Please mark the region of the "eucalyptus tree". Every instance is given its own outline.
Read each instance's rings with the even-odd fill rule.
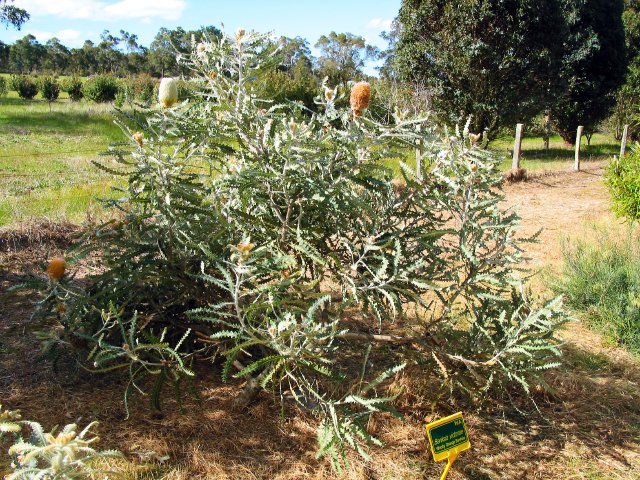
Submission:
[[[15,0],[0,0],[0,24],[3,24],[7,26],[12,26],[18,30],[22,27],[22,25],[30,19],[29,13],[25,10],[10,4]]]
[[[364,38],[350,33],[337,33],[333,31],[326,35],[322,35],[314,46],[320,49],[320,55],[318,59],[319,73],[321,77],[328,77],[331,84],[346,86],[347,82],[362,75],[362,70],[367,60],[376,60],[380,52],[377,47],[367,44]]]
[[[10,49],[9,58],[9,63],[13,72],[22,73],[30,73],[39,68],[45,55],[45,47],[39,43],[34,35],[29,34],[14,42]]]
[[[60,74],[66,70],[69,64],[71,53],[69,49],[61,43],[57,37],[53,37],[45,42],[45,54],[43,62],[43,67],[53,73]]]

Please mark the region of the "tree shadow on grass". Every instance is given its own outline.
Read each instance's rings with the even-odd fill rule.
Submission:
[[[41,112],[32,112],[26,111],[21,113],[11,114],[11,123],[9,126],[9,131],[16,129],[33,133],[80,135],[97,130],[104,129],[104,131],[110,133],[118,131],[117,127],[114,128],[111,115],[106,114],[96,115],[96,114],[73,111],[66,112],[60,111],[47,112],[46,115]]]
[[[523,149],[522,153],[523,159],[550,160],[566,160],[575,158],[575,150],[571,147],[565,148],[550,148],[549,150],[541,149]],[[619,146],[612,143],[610,144],[600,144],[589,146],[583,144],[581,147],[581,158],[586,160],[596,157],[602,157],[611,156],[619,153]]]

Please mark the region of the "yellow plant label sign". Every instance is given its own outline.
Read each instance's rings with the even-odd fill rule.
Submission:
[[[426,425],[426,431],[430,444],[433,456],[436,462],[447,459],[451,456],[456,456],[461,452],[470,448],[470,443],[463,417],[461,412],[435,421]]]

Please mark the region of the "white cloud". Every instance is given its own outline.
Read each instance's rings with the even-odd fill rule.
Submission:
[[[54,36],[51,32],[43,31],[29,31],[28,33],[34,36],[38,42],[43,43]]]
[[[63,29],[55,32],[32,30],[27,30],[23,32],[17,33],[13,37],[14,40],[21,38],[28,33],[34,36],[38,42],[43,44],[50,39],[55,37],[59,39],[62,44],[73,47],[78,46],[82,43],[81,32],[77,30],[67,29]]]
[[[69,29],[64,29],[57,32],[54,36],[56,36],[63,44],[68,45],[77,44],[81,39],[81,32],[77,30]]]
[[[367,23],[367,28],[371,29],[380,30],[388,30],[390,29],[392,24],[392,19],[387,19],[375,18],[371,20],[370,20],[368,24]]]
[[[175,20],[180,18],[186,5],[186,0],[123,0],[112,2],[93,0],[16,0],[15,5],[24,8],[34,17],[47,15],[70,19],[84,19],[100,21],[124,19],[143,19],[155,17],[167,20]]]

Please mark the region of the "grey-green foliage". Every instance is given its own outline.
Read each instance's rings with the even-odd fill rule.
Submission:
[[[14,410],[3,410],[2,405],[0,405],[0,440],[6,433],[11,433],[15,434],[20,432],[22,428],[20,424],[21,416],[19,412]]]
[[[15,440],[7,452],[12,458],[12,472],[5,476],[5,480],[82,480],[109,473],[95,464],[96,460],[121,456],[116,450],[96,451],[92,445],[99,440],[96,436],[90,436],[91,430],[98,422],[91,423],[78,433],[76,424],[67,424],[58,434],[55,430],[47,434],[38,422],[22,420],[19,412],[10,410],[2,410],[0,405],[0,438],[7,433],[13,434]],[[26,439],[22,437],[25,425],[31,433]]]
[[[349,109],[338,108],[348,91],[318,92],[316,114],[295,103],[278,104],[257,97],[259,72],[272,63],[275,52],[265,46],[266,35],[239,32],[236,38],[214,38],[193,47],[193,53],[180,59],[193,73],[192,84],[198,86],[190,99],[165,110],[155,105],[146,115],[123,116],[123,129],[145,135],[113,149],[114,161],[100,162],[101,168],[123,177],[122,197],[111,205],[122,214],[89,234],[73,255],[92,253],[101,267],[88,277],[84,289],[68,276],[53,284],[54,296],[68,306],[58,319],[70,336],[86,343],[90,367],[102,371],[123,369],[131,373],[131,391],[144,385],[142,377],[156,377],[151,398],[158,400],[164,383],[178,384],[194,375],[193,362],[216,355],[223,356],[223,377],[249,379],[239,400],[250,400],[253,388],[263,388],[320,416],[319,455],[328,455],[338,467],[349,446],[366,456],[365,444],[380,443],[365,430],[369,417],[376,412],[393,412],[394,396],[387,393],[392,377],[410,361],[428,365],[452,387],[478,396],[492,387],[520,385],[526,390],[534,375],[556,364],[559,353],[553,331],[565,318],[556,300],[538,309],[524,296],[518,268],[524,260],[516,212],[502,208],[500,159],[469,144],[467,131],[440,132],[427,118],[396,112],[384,126],[367,114],[355,118]],[[398,184],[384,162],[403,157],[418,139],[425,143],[425,162],[421,172],[402,164],[403,185]],[[379,341],[398,345],[380,355]]]

